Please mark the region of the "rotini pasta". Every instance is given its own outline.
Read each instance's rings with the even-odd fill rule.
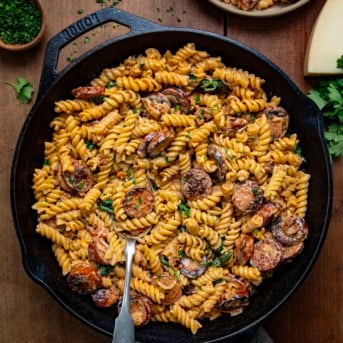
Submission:
[[[33,207],[39,217],[36,232],[52,242],[53,253],[72,290],[84,294],[110,292],[113,306],[123,293],[125,273],[125,233],[139,236],[132,271],[131,289],[133,301],[143,306],[132,306],[133,311],[147,311],[146,315],[133,313],[135,325],[145,325],[150,320],[180,323],[195,333],[201,328],[200,321],[205,318],[213,320],[225,312],[239,313],[234,300],[236,295],[249,297],[266,276],[283,261],[283,250],[295,246],[293,257],[300,251],[309,230],[304,220],[307,207],[310,175],[301,169],[302,159],[296,152],[299,141],[296,134],[286,135],[289,117],[279,97],[263,91],[264,79],[245,70],[224,64],[222,60],[196,48],[195,43],[189,43],[175,52],[167,51],[163,53],[154,48],[147,49],[144,53],[129,57],[119,65],[105,69],[85,87],[79,87],[72,91],[75,98],[57,101],[51,124],[53,135],[51,141],[44,144],[44,165],[34,170],[32,187],[36,202]],[[260,9],[273,4],[268,0],[259,2]],[[94,298],[96,306],[103,306]]]

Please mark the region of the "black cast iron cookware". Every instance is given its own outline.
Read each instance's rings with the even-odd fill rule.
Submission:
[[[282,97],[282,104],[290,114],[290,131],[298,134],[302,151],[307,161],[305,168],[311,175],[308,210],[306,219],[311,230],[302,253],[290,264],[285,265],[276,270],[272,278],[265,281],[252,297],[250,306],[240,315],[232,319],[226,314],[212,322],[206,320],[195,337],[186,329],[176,324],[151,323],[146,327],[136,330],[136,339],[141,342],[170,342],[241,341],[247,341],[244,337],[271,316],[289,297],[301,283],[310,270],[322,246],[329,222],[332,198],[332,182],[331,167],[323,137],[323,128],[321,114],[317,108],[296,86],[285,73],[258,52],[234,40],[209,32],[184,28],[164,27],[117,9],[105,8],[78,21],[51,39],[48,44],[44,61],[38,97],[22,128],[14,154],[11,179],[11,201],[14,223],[21,248],[24,268],[30,277],[49,292],[59,303],[78,319],[104,334],[111,335],[113,330],[115,310],[100,310],[88,299],[70,291],[53,255],[50,242],[34,233],[37,220],[35,212],[31,209],[34,199],[31,189],[33,170],[42,166],[44,142],[50,140],[52,133],[48,126],[54,115],[54,101],[70,97],[70,90],[81,85],[85,85],[105,67],[115,66],[129,56],[138,54],[152,46],[163,52],[168,49],[173,51],[189,42],[195,42],[198,49],[207,51],[213,56],[221,56],[226,65],[242,68],[258,75],[266,80],[265,89]],[[132,30],[126,35],[109,40],[86,53],[60,73],[55,70],[60,49],[86,31],[112,20],[128,27]]]

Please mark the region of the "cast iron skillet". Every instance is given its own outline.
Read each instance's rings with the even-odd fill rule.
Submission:
[[[113,330],[115,310],[100,310],[88,299],[70,291],[53,255],[50,242],[34,233],[38,217],[31,208],[34,201],[31,189],[33,170],[42,166],[44,142],[51,139],[50,121],[54,118],[54,101],[70,97],[70,90],[81,85],[85,85],[105,67],[117,65],[127,57],[144,52],[145,48],[154,47],[163,52],[167,49],[175,50],[189,42],[195,42],[198,49],[206,50],[213,56],[221,56],[225,64],[245,69],[266,79],[265,89],[282,97],[282,105],[289,111],[291,118],[290,131],[298,133],[301,143],[301,148],[307,161],[304,169],[312,175],[307,216],[310,232],[303,251],[293,262],[278,268],[271,279],[265,281],[252,297],[250,306],[239,316],[232,318],[225,315],[212,322],[206,321],[195,337],[188,330],[176,324],[151,323],[145,327],[137,330],[136,337],[139,342],[179,342],[229,341],[245,341],[244,337],[268,319],[289,297],[301,283],[309,272],[322,246],[329,222],[332,199],[332,180],[331,167],[323,137],[323,126],[320,112],[317,108],[280,69],[259,53],[234,40],[209,32],[184,28],[164,27],[116,9],[105,8],[80,20],[52,38],[47,47],[37,100],[24,124],[18,140],[14,155],[11,179],[11,199],[13,218],[22,253],[24,267],[29,276],[44,288],[65,308],[78,319],[104,334],[111,335]],[[86,53],[79,59],[60,73],[55,70],[59,52],[62,47],[78,36],[92,28],[111,20],[131,28],[130,34],[109,40]]]

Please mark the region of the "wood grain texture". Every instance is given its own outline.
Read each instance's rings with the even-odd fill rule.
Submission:
[[[0,233],[0,260],[2,271],[0,275],[0,285],[2,292],[2,302],[0,308],[0,342],[55,343],[73,342],[78,343],[109,342],[112,340],[95,332],[73,318],[52,299],[46,292],[27,277],[22,266],[20,252],[11,217],[9,197],[9,185],[11,161],[17,138],[23,122],[33,103],[26,105],[20,105],[12,89],[0,83],[0,115],[2,131],[0,138],[0,154],[1,158],[0,177],[1,220]],[[276,343],[329,342],[343,342],[342,314],[342,257],[340,246],[342,238],[340,227],[343,217],[343,159],[334,163],[335,189],[333,215],[328,236],[320,256],[312,272],[299,290],[292,298],[275,316],[268,327]],[[261,20],[249,19],[233,15],[227,15],[228,35],[259,50],[279,66],[305,91],[310,87],[312,81],[303,79],[302,68],[304,53],[311,28],[324,0],[314,0],[303,8],[284,17]],[[11,53],[0,50],[0,80],[13,82],[17,76],[23,76],[32,82],[37,90],[39,81],[45,46],[49,38],[83,16],[101,8],[94,0],[71,1],[63,0],[55,1],[41,0],[47,11],[48,23],[47,34],[42,44],[32,50],[22,53]],[[193,27],[223,34],[225,13],[205,1],[122,0],[117,7],[164,25]],[[63,68],[68,63],[67,58],[76,57],[98,43],[124,32],[125,29],[114,24],[100,27],[80,38],[63,50],[60,57],[59,68]],[[90,38],[89,42],[84,40],[86,36]],[[83,14],[77,14],[82,8]]]

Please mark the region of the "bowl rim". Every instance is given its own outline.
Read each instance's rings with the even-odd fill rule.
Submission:
[[[45,10],[43,6],[40,1],[41,0],[32,0],[35,4],[40,13],[41,17],[41,28],[37,36],[31,41],[27,43],[23,44],[8,44],[4,43],[0,36],[0,48],[2,48],[9,51],[24,51],[29,49],[35,46],[40,42],[41,42],[45,34],[46,28],[46,15]]]

